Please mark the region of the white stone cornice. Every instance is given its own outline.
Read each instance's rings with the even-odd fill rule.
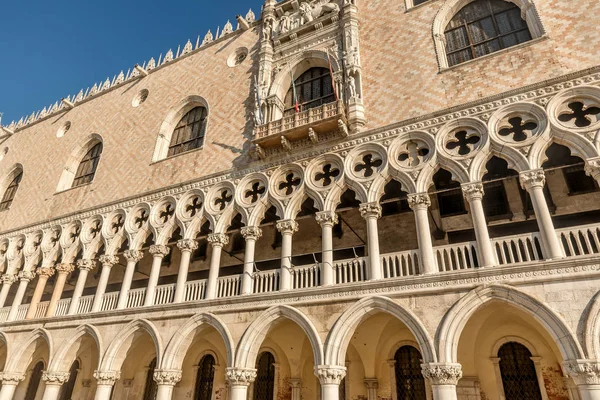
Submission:
[[[427,364],[422,364],[422,373],[425,378],[430,380],[433,385],[456,385],[462,376],[462,368],[461,364],[447,363],[429,363]]]

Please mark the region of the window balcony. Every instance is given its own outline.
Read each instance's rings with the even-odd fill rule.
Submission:
[[[253,143],[259,145],[264,148],[281,146],[282,142],[282,137],[291,142],[307,138],[311,129],[317,134],[325,133],[338,130],[338,120],[346,121],[344,105],[342,99],[334,102],[326,104],[284,117],[281,119],[259,126],[255,129]]]

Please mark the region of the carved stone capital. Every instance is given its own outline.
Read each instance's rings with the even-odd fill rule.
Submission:
[[[97,385],[108,386],[113,386],[116,381],[120,379],[120,371],[101,371],[97,370],[92,374],[97,381]]]
[[[382,214],[382,210],[381,206],[377,203],[375,202],[371,202],[373,203],[364,203],[360,204],[359,209],[361,216],[365,219],[374,218],[378,219],[381,218]]]
[[[593,158],[595,159],[590,159],[586,161],[585,166],[585,171],[587,175],[593,178],[597,181],[600,182],[600,158]]]
[[[333,211],[322,211],[316,213],[316,221],[321,227],[326,226],[332,226],[338,223],[338,214]]]
[[[298,231],[299,227],[297,221],[293,220],[281,220],[276,222],[276,227],[279,232],[283,234],[293,234]]]
[[[255,240],[255,241],[262,237],[262,231],[263,230],[258,227],[254,226],[249,226],[251,227],[243,227],[241,230],[241,234],[246,240],[251,239]]]
[[[110,268],[116,264],[118,264],[119,260],[118,256],[112,255],[103,255],[101,256],[100,256],[99,260],[103,267],[107,267]]]
[[[482,200],[484,195],[484,190],[482,182],[476,182],[474,183],[461,184],[461,187],[464,199],[469,202],[476,200]]]
[[[150,254],[154,255],[152,256],[154,257],[158,257],[163,258],[169,254],[170,252],[170,248],[166,246],[162,245],[151,245],[149,249]]]
[[[190,239],[182,239],[184,240],[180,240],[177,242],[177,246],[181,252],[191,252],[195,251],[198,247],[198,244],[196,240]]]
[[[182,370],[155,370],[153,377],[155,381],[158,385],[165,386],[175,386],[182,378]]]
[[[422,369],[422,373],[425,378],[430,380],[432,385],[456,385],[462,376],[462,367],[460,364],[444,363],[431,363],[427,364],[421,364]]]
[[[425,209],[429,208],[431,205],[431,199],[427,193],[420,193],[416,194],[408,194],[407,199],[409,205],[412,210]]]
[[[55,274],[55,269],[51,267],[41,267],[37,269],[37,274],[41,277],[49,278]]]
[[[365,378],[364,380],[364,384],[367,389],[378,389],[378,382],[377,378]]]
[[[96,266],[96,261],[92,260],[83,260],[83,259],[77,261],[77,266],[79,270],[84,271],[89,271],[93,270]]]
[[[229,236],[225,234],[221,233],[213,233],[208,235],[207,240],[212,246],[218,246],[222,247],[228,244],[229,242]]]
[[[74,271],[75,267],[73,264],[63,263],[59,264],[57,264],[55,268],[58,273],[61,274],[68,274]]]
[[[339,385],[345,376],[346,374],[346,367],[336,366],[328,366],[322,365],[315,368],[315,375],[319,378],[321,385]]]
[[[30,281],[34,279],[36,275],[36,273],[32,271],[20,271],[18,274],[18,276],[19,280],[24,281]]]
[[[290,378],[289,381],[290,388],[301,388],[302,384],[302,380],[299,378]]]
[[[535,187],[543,188],[545,184],[546,180],[544,171],[541,169],[536,170],[532,170],[519,173],[520,181],[521,185],[523,189],[528,190]]]
[[[563,363],[563,367],[567,375],[571,377],[577,385],[596,385],[600,384],[600,361],[596,360],[568,360]]]
[[[0,381],[4,385],[13,385],[15,386],[25,379],[25,374],[16,372],[8,372],[4,371],[6,372],[0,372]]]
[[[42,378],[46,385],[62,385],[67,382],[70,376],[70,372],[59,372],[43,371]]]
[[[143,257],[143,252],[138,250],[128,250],[124,252],[124,256],[128,262],[139,262]]]
[[[12,274],[3,274],[0,278],[1,283],[4,284],[11,285],[17,280],[17,276]]]
[[[236,368],[227,368],[226,373],[226,377],[231,386],[249,386],[253,382],[254,382],[257,376],[257,372],[256,369]]]

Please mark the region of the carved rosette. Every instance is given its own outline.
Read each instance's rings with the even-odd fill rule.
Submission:
[[[70,372],[57,372],[43,371],[42,378],[46,385],[62,385],[67,382],[70,376]]]
[[[74,271],[75,267],[73,264],[61,263],[63,264],[57,264],[55,268],[59,275],[62,274],[66,275]]]
[[[543,188],[545,184],[546,180],[544,170],[542,169],[527,171],[520,173],[520,182],[523,189],[528,190],[536,187]]]
[[[374,218],[378,219],[381,218],[382,214],[382,210],[381,206],[377,203],[373,202],[371,203],[366,203],[360,204],[359,210],[361,215],[364,219]]]
[[[49,278],[55,274],[55,269],[51,267],[41,267],[37,269],[37,274],[41,277]]]
[[[297,221],[293,220],[281,220],[276,223],[276,227],[278,231],[282,234],[293,234],[298,231],[299,227]]]
[[[345,376],[346,374],[346,368],[339,366],[319,366],[315,368],[315,375],[319,378],[321,385],[339,385]]]
[[[588,176],[593,177],[596,181],[600,182],[600,158],[594,158],[596,159],[591,159],[586,161],[585,167],[585,171]]]
[[[226,246],[229,242],[229,236],[225,234],[221,233],[213,233],[208,235],[207,240],[212,246],[216,246],[221,247]]]
[[[175,386],[182,378],[182,370],[155,370],[153,377],[156,383],[161,386]]]
[[[120,371],[100,371],[96,370],[93,374],[94,377],[97,381],[97,386],[113,386],[116,381],[120,379]]]
[[[12,285],[17,279],[17,277],[15,275],[11,274],[5,274],[0,277],[0,281],[1,281],[3,285]]]
[[[422,373],[425,378],[430,380],[433,385],[456,385],[462,376],[462,367],[460,364],[444,363],[430,363],[428,364],[422,364]]]
[[[88,271],[88,272],[94,269],[97,263],[93,260],[88,260],[83,259],[77,261],[77,266],[79,270],[84,271]]]
[[[409,205],[412,210],[425,209],[429,208],[431,205],[431,199],[427,193],[421,193],[417,194],[408,194],[407,200]]]
[[[254,240],[256,241],[262,237],[262,231],[263,230],[258,227],[254,226],[249,226],[251,227],[243,227],[241,230],[241,235],[247,240]]]
[[[124,252],[124,256],[128,262],[139,262],[143,257],[143,252],[138,250],[128,250]]]
[[[190,239],[182,239],[184,240],[180,240],[177,242],[177,246],[181,252],[190,252],[190,253],[194,251],[198,248],[198,244],[196,240]]]
[[[4,385],[13,385],[15,386],[25,379],[25,374],[21,373],[13,372],[0,372],[0,381]]]
[[[330,226],[330,227],[338,223],[338,214],[333,211],[323,211],[321,212],[317,212],[316,215],[316,221],[321,227],[326,226]]]
[[[118,264],[119,260],[118,256],[112,255],[104,255],[100,256],[99,260],[103,267],[106,268],[106,267],[111,268],[113,265]]]
[[[596,385],[600,384],[600,361],[594,360],[570,360],[564,362],[563,365],[566,374],[572,378],[577,385]]]
[[[18,274],[18,276],[19,280],[24,281],[30,281],[34,279],[36,275],[36,273],[31,271],[20,271]]]
[[[150,255],[151,253],[154,257],[158,257],[163,258],[169,254],[170,252],[170,248],[166,246],[162,245],[151,245],[149,249]]]
[[[238,368],[227,368],[226,373],[226,377],[231,386],[249,386],[253,382],[254,382],[257,376],[257,372],[256,369]]]
[[[482,200],[484,195],[484,190],[482,182],[477,182],[473,183],[461,184],[462,194],[466,201],[470,202],[476,200]]]

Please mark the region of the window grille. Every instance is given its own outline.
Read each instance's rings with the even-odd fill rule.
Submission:
[[[199,106],[188,112],[180,121],[175,128],[171,140],[167,156],[173,156],[188,151],[199,148],[203,146],[206,129],[208,113],[206,108],[202,106]]]
[[[296,100],[294,97],[294,90],[291,86],[285,98],[285,108],[284,115],[292,115],[296,112],[295,108],[297,99],[299,107],[299,111],[303,111],[321,106],[321,105],[331,103],[335,101],[335,95],[333,89],[330,70],[326,68],[315,67],[308,70],[298,77],[295,81]]]
[[[35,400],[42,375],[44,367],[44,363],[40,360],[34,367],[32,371],[30,380],[27,389],[24,400]]]
[[[507,48],[532,40],[526,21],[521,18],[521,10],[513,3],[501,0],[476,0],[464,7],[455,15],[445,29],[446,51],[449,67]]]
[[[61,400],[72,400],[73,393],[77,378],[78,373],[80,366],[77,360],[72,363],[69,373],[70,373],[68,381],[62,386],[60,391],[59,398]]]
[[[421,362],[422,356],[418,350],[411,346],[402,346],[395,354],[395,366],[396,388],[397,398],[404,400],[426,400],[425,382],[421,369]]]
[[[526,347],[519,343],[514,342],[510,342],[503,345],[498,352],[498,356],[500,360],[499,364],[506,400],[520,400],[524,399],[533,400],[541,400],[541,393],[534,364],[531,358],[531,353]]]
[[[143,400],[156,400],[157,392],[158,388],[157,384],[154,380],[154,373],[156,366],[156,358],[154,358],[148,367],[146,378]]]
[[[94,178],[103,148],[102,143],[98,143],[90,149],[84,157],[80,163],[77,170],[72,187],[76,187],[92,182]]]
[[[23,174],[21,171],[12,181],[8,186],[0,202],[0,211],[8,210],[10,207],[13,201],[19,186]]]
[[[257,377],[254,384],[253,400],[273,400],[274,390],[275,368],[274,364],[275,362],[274,356],[269,352],[265,352],[260,355],[257,365]]]
[[[195,400],[212,400],[212,393],[214,377],[215,360],[212,355],[205,355],[201,360],[199,364],[198,369],[196,381],[195,394]]]

